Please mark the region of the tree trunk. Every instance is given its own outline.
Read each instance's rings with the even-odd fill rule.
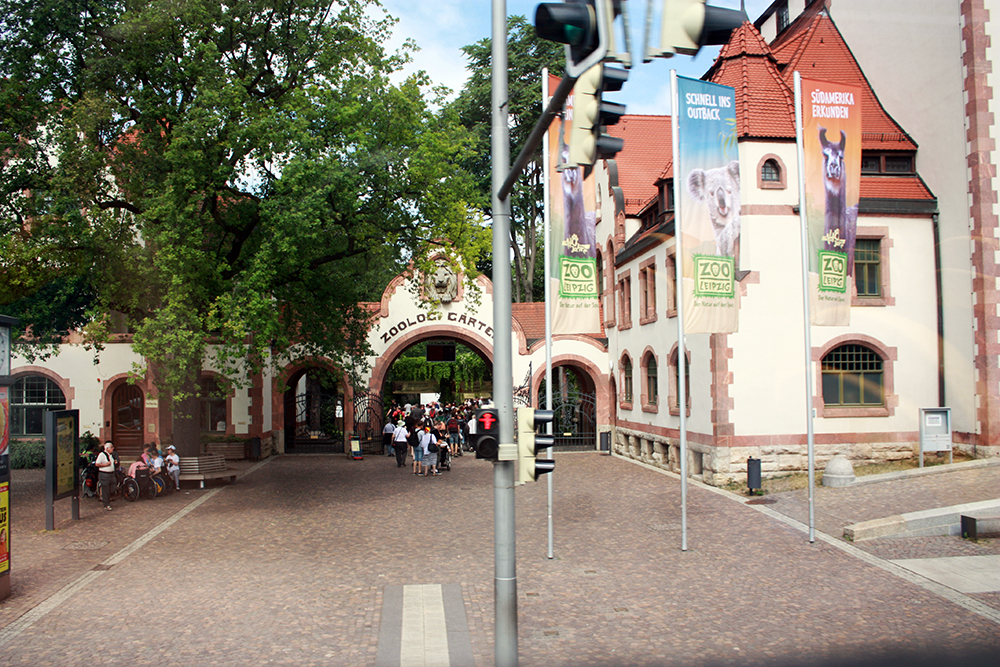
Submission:
[[[197,379],[200,370],[196,368],[191,371],[183,390],[188,397],[173,404],[172,415],[173,443],[180,457],[195,457],[202,454],[200,414],[201,403],[197,394],[198,390]]]

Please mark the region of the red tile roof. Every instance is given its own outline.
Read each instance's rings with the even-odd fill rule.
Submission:
[[[529,341],[543,339],[545,335],[545,302],[533,302],[531,303],[511,303],[511,309],[512,319],[518,323]],[[602,333],[586,334],[592,338],[601,338],[605,336],[602,323]]]
[[[735,89],[736,103],[737,133],[741,137],[780,138],[794,139],[796,135],[794,93],[779,73],[775,59],[758,31],[748,21],[733,32],[730,40],[722,49],[715,62],[704,78],[715,83],[729,86]]]
[[[891,117],[882,106],[848,46],[830,16],[824,11],[819,11],[811,20],[797,21],[776,39],[773,48],[778,61],[783,65],[781,72],[787,86],[793,86],[794,71],[798,70],[805,78],[861,86],[862,93],[863,150],[916,150],[917,145]]]
[[[545,332],[545,302],[533,302],[531,303],[511,303],[511,310],[512,318],[520,324],[526,338],[531,339],[535,339],[544,338]]]
[[[860,86],[862,90],[862,150],[916,151],[917,145],[883,108],[841,34],[828,14],[817,5],[801,16],[769,46],[751,23],[744,23],[733,35],[703,79],[733,87],[736,92],[737,129],[740,137],[795,140],[795,117],[793,83],[796,68],[808,78]],[[617,155],[619,183],[625,193],[626,215],[636,217],[658,194],[657,181],[672,177],[672,130],[670,116],[623,116],[620,124],[609,127],[609,134],[625,139],[624,149]],[[918,177],[870,177],[862,178],[862,198],[933,200],[933,195]]]
[[[671,158],[672,152],[672,129],[670,116],[645,115],[624,115],[617,124],[608,127],[608,135],[624,138],[624,148],[615,156],[619,167],[619,184],[625,194],[625,211],[627,216],[636,216],[645,204],[658,194],[656,183],[660,178],[672,176]]]
[[[924,200],[935,199],[933,195],[919,176],[906,177],[892,176],[862,176],[860,186],[860,197],[866,198],[909,200]]]

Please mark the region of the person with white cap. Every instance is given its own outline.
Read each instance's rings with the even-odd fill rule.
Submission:
[[[104,451],[99,454],[95,462],[99,473],[99,481],[101,485],[101,500],[106,510],[110,511],[112,508],[110,501],[112,490],[116,488],[116,465],[113,452],[114,448],[113,443],[109,440],[104,443]]]
[[[167,450],[166,461],[166,471],[173,480],[176,489],[180,491],[179,480],[179,458],[176,452],[176,448],[172,445],[168,445],[166,449]]]

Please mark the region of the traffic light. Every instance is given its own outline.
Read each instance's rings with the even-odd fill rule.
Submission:
[[[552,472],[555,464],[554,460],[536,459],[536,453],[540,450],[550,448],[554,443],[554,436],[547,434],[536,434],[536,427],[553,422],[554,412],[547,410],[533,410],[529,408],[518,408],[518,481],[523,484],[537,479],[540,475]]]
[[[659,44],[648,46],[645,59],[647,63],[652,57],[671,57],[676,53],[695,55],[702,46],[709,44],[723,44],[727,42],[732,31],[748,19],[742,10],[708,6],[705,0],[662,0],[662,9]],[[653,20],[650,12],[647,16],[647,22]]]
[[[499,436],[498,411],[494,408],[476,410],[475,418],[477,422],[476,429],[476,442],[475,447],[477,459],[485,459],[497,461],[499,452]]]
[[[604,91],[619,91],[628,77],[627,71],[596,64],[579,77],[574,87],[572,128],[569,145],[569,165],[593,165],[598,160],[612,157],[623,148],[623,139],[605,134],[604,127],[618,122],[627,109],[625,105],[603,100]]]
[[[617,15],[622,14],[626,6],[622,0],[567,0],[560,3],[540,3],[536,9],[535,20],[536,34],[543,39],[566,44],[566,70],[569,76],[577,77],[594,65],[606,59],[620,60],[630,65],[626,30],[626,53],[617,53],[612,26]]]

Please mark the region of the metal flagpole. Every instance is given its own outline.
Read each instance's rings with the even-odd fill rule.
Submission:
[[[543,176],[544,276],[546,383],[546,410],[552,410],[552,342],[551,319],[551,267],[550,238],[551,234],[549,200],[550,182],[549,178],[550,160],[549,148],[550,148],[548,131],[546,131],[542,142]],[[547,558],[554,559],[553,484],[554,471],[546,475],[547,489],[547,523],[548,543]],[[548,104],[548,68],[542,68],[542,85],[543,109]],[[545,453],[548,459],[553,459],[553,450],[550,446]],[[551,421],[546,425],[549,434],[553,433],[553,425]]]
[[[677,347],[678,401],[680,422],[679,429],[680,442],[681,494],[681,551],[687,551],[687,458],[686,403],[686,354],[684,334],[683,285],[683,260],[680,221],[678,213],[680,212],[680,178],[678,178],[677,159],[679,152],[679,119],[678,114],[679,100],[677,74],[675,70],[670,70],[672,121],[672,151],[674,167],[674,191],[675,213],[674,221],[676,294],[678,337]]]
[[[815,500],[814,477],[815,464],[814,449],[813,412],[812,406],[813,374],[811,347],[811,332],[808,233],[805,199],[805,165],[802,110],[801,81],[800,72],[794,71],[794,85],[798,173],[802,268],[805,361],[806,367],[806,400],[808,472],[809,543],[815,543]]]

